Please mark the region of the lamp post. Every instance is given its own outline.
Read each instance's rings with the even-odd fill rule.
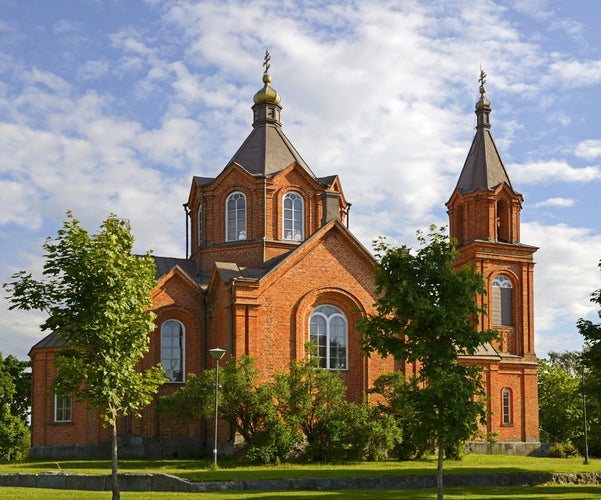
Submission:
[[[585,389],[584,385],[585,383],[585,372],[583,368],[582,373],[582,396],[583,416],[584,438],[584,447],[585,449],[584,464],[588,464],[589,460],[588,439],[587,409]]]
[[[214,444],[213,454],[214,458],[214,467],[217,468],[217,453],[218,431],[218,402],[219,380],[219,362],[222,358],[226,351],[220,348],[209,349],[209,352],[212,358],[216,363],[216,369],[215,392],[215,401]]]

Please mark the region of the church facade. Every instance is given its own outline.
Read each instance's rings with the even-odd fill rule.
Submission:
[[[254,95],[252,131],[218,177],[193,177],[185,207],[187,219],[187,254],[185,258],[155,257],[158,280],[152,294],[156,323],[149,352],[141,364],[145,367],[161,362],[170,381],[160,388],[159,396],[171,393],[186,383],[186,375],[215,367],[208,350],[219,347],[226,350],[224,362],[231,356],[251,355],[263,378],[288,369],[290,362],[305,357],[304,344],[310,340],[317,344],[323,367],[338,372],[346,384],[348,400],[361,401],[377,377],[388,370],[404,370],[408,377],[416,367],[388,358],[362,355],[357,321],[375,311],[374,257],[353,235],[346,225],[349,207],[338,175],[316,176],[283,132],[280,116],[282,109],[280,96],[271,85],[268,56],[261,89]],[[460,241],[458,266],[474,262],[488,284],[488,296],[478,298],[488,304],[489,314],[481,319],[481,328],[495,328],[502,334],[499,343],[483,345],[474,356],[464,357],[461,362],[482,365],[491,414],[481,439],[493,437],[500,442],[537,443],[538,433],[537,366],[534,350],[533,315],[533,254],[536,248],[520,244],[519,233],[522,196],[514,191],[490,133],[490,110],[482,77],[481,97],[476,107],[478,124],[472,145],[456,187],[447,203],[451,235]],[[64,345],[53,333],[32,347],[32,454],[37,457],[106,456],[110,441],[109,431],[101,426],[97,413],[68,397],[52,396],[46,389],[56,375],[52,359]],[[172,455],[199,455],[212,449],[212,426],[207,421],[176,425],[157,412],[155,404],[145,409],[140,418],[122,418],[119,431],[120,455],[154,457]]]

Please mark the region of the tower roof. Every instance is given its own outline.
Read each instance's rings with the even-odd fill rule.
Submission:
[[[253,116],[253,130],[229,162],[234,162],[241,166],[253,175],[263,175],[268,176],[273,175],[289,166],[293,163],[297,164],[315,178],[314,174],[282,131],[280,119],[281,105],[281,98],[277,91],[270,86],[271,78],[269,74],[270,62],[270,54],[266,50],[264,62],[265,69],[262,80],[265,85],[254,95]]]
[[[490,130],[490,116],[491,110],[490,103],[486,97],[484,88],[486,74],[481,70],[480,79],[480,98],[476,104],[475,112],[477,117],[476,133],[455,189],[464,194],[479,190],[492,190],[504,183],[513,189],[509,178]]]

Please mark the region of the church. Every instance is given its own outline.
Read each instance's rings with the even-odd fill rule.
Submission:
[[[264,378],[288,369],[290,362],[305,357],[304,344],[310,340],[317,344],[323,368],[337,371],[346,385],[348,400],[361,401],[380,373],[400,369],[409,376],[413,367],[406,362],[362,354],[357,321],[375,311],[374,257],[348,229],[349,204],[340,179],[336,174],[316,175],[283,132],[281,95],[271,86],[269,57],[266,53],[262,86],[253,97],[251,132],[217,177],[193,177],[185,207],[186,216],[186,257],[155,257],[157,272],[152,298],[157,323],[142,368],[161,362],[169,381],[160,388],[159,396],[169,394],[186,383],[187,375],[215,367],[209,349],[220,348],[226,351],[223,361],[246,354],[256,359],[256,366]],[[538,446],[537,361],[534,348],[533,255],[537,248],[520,243],[520,215],[523,197],[514,190],[491,134],[490,112],[483,73],[480,80],[480,98],[476,104],[477,128],[463,168],[447,203],[450,235],[458,240],[460,253],[456,265],[474,264],[487,283],[488,296],[478,298],[489,312],[479,320],[482,329],[495,328],[500,334],[498,342],[482,345],[475,355],[461,357],[461,362],[482,366],[490,413],[479,443],[472,443],[475,449],[493,439],[512,452],[533,452]],[[47,388],[55,376],[54,357],[64,344],[52,333],[32,347],[32,456],[42,458],[107,457],[110,444],[110,431],[102,426],[97,413],[71,398],[49,394]],[[159,398],[138,417],[123,417],[119,430],[119,454],[126,457],[197,456],[211,451],[213,434],[211,423],[199,421],[175,425],[156,410]]]

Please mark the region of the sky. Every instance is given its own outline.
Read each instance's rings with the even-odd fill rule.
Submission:
[[[414,245],[416,230],[448,223],[445,205],[454,189],[473,138],[480,69],[485,71],[493,135],[515,190],[523,195],[521,243],[540,247],[535,256],[535,330],[537,355],[544,357],[548,351],[580,350],[583,344],[575,324],[580,317],[598,321],[598,308],[590,303],[590,294],[601,286],[601,222],[599,214],[601,191],[601,129],[599,125],[601,81],[601,3],[567,0],[371,0],[367,1],[287,0],[55,0],[0,0],[0,285],[22,268],[41,278],[44,238],[56,235],[69,209],[92,234],[111,212],[130,221],[136,240],[136,252],[152,250],[155,255],[185,257],[185,217],[183,208],[193,176],[218,176],[252,129],[252,97],[261,86],[264,50],[270,49],[272,85],[282,97],[282,129],[318,177],[339,174],[346,199],[351,202],[350,229],[368,249],[379,235],[393,243]],[[26,359],[30,347],[46,335],[38,327],[45,317],[39,312],[9,311],[3,288],[0,292],[0,352]]]

